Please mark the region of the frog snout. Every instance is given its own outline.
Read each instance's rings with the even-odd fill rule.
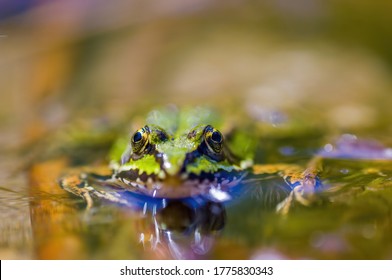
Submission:
[[[172,155],[165,155],[163,158],[163,168],[169,176],[177,176],[180,172],[183,166],[183,163],[185,156],[176,154]]]

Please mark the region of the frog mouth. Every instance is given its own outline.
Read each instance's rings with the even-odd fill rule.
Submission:
[[[201,172],[200,174],[196,174],[192,173],[188,174],[181,173],[174,176],[167,176],[163,179],[159,179],[156,174],[147,175],[145,172],[141,173],[136,169],[134,170],[122,171],[115,175],[115,179],[116,179],[122,182],[120,187],[134,192],[139,192],[146,195],[159,198],[182,198],[200,195],[211,195],[214,197],[218,196],[219,197],[218,201],[226,200],[230,198],[228,192],[234,187],[240,184],[240,183],[245,176],[245,172],[231,172],[223,171],[212,173]]]

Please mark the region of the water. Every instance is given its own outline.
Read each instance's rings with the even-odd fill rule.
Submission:
[[[12,191],[2,187],[2,213],[8,215],[9,229],[3,224],[3,246],[13,249],[13,254],[5,255],[6,258],[80,259],[217,259],[254,259],[263,258],[296,259],[382,259],[391,257],[391,241],[392,169],[389,161],[378,160],[338,159],[324,159],[322,187],[317,191],[315,200],[307,207],[297,202],[292,205],[288,214],[283,215],[276,212],[276,205],[289,195],[290,187],[277,175],[255,176],[233,190],[231,201],[223,203],[212,203],[204,200],[167,202],[165,208],[155,210],[151,203],[148,208],[135,210],[100,202],[87,212],[83,201],[67,193],[60,188],[57,181],[67,164],[65,160],[55,160],[36,164],[30,171],[30,179],[26,190]]]
[[[233,9],[229,4],[221,9],[189,6],[168,10],[161,6],[141,11],[112,5],[110,10],[99,6],[102,16],[93,15],[97,10],[79,6],[64,8],[60,5],[29,11],[16,17],[8,16],[1,21],[7,31],[1,39],[0,74],[1,97],[0,108],[0,258],[33,259],[49,258],[92,259],[149,259],[184,258],[243,259],[255,258],[322,259],[391,259],[391,152],[392,142],[391,109],[391,48],[384,38],[389,38],[390,28],[381,28],[391,17],[382,17],[388,10],[383,5],[341,4],[327,4],[314,10],[298,13],[289,7],[263,7],[263,18],[255,7],[240,3]],[[146,112],[167,104],[182,106],[208,105],[222,112],[224,128],[229,131],[235,124],[248,128],[250,136],[260,139],[255,156],[258,164],[299,164],[304,169],[315,154],[322,152],[325,157],[321,188],[310,205],[294,204],[286,216],[276,212],[276,206],[289,195],[290,189],[279,175],[255,176],[231,202],[198,207],[175,204],[165,213],[134,211],[110,205],[98,205],[86,213],[84,201],[68,194],[59,187],[57,180],[70,167],[106,165],[109,147],[117,136],[124,135],[142,126]],[[367,140],[359,145],[338,145],[341,135]],[[366,28],[347,17],[347,11],[354,11],[358,18],[367,18]],[[70,14],[61,21],[54,20],[60,12]],[[336,152],[342,146],[346,153]]]

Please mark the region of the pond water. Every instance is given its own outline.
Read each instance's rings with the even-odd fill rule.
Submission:
[[[281,176],[271,174],[253,175],[233,186],[226,193],[226,197],[219,202],[220,193],[212,198],[198,196],[184,199],[154,199],[128,191],[119,193],[129,204],[125,206],[121,203],[108,203],[103,199],[96,198],[92,209],[86,209],[86,202],[66,192],[60,187],[59,178],[70,171],[70,167],[78,165],[80,147],[71,146],[66,156],[55,153],[43,161],[35,162],[24,172],[15,175],[7,181],[18,188],[1,187],[1,193],[3,222],[2,245],[9,249],[3,251],[5,258],[76,259],[266,259],[379,259],[390,258],[391,246],[390,234],[391,229],[392,177],[390,149],[373,140],[363,140],[347,134],[317,149],[324,136],[315,136],[313,131],[303,132],[294,138],[290,135],[273,137],[269,135],[261,139],[255,158],[261,167],[273,164],[299,164],[304,170],[315,155],[322,156],[323,167],[318,184],[312,196],[314,200],[308,205],[294,202],[286,212],[277,211],[278,204],[288,198],[292,189]],[[94,145],[90,149],[81,142],[86,154],[95,152],[86,158],[97,165],[96,158],[101,156]],[[310,135],[313,141],[305,141]]]
[[[392,96],[390,49],[382,44],[387,35],[371,31],[380,23],[371,17],[372,28],[364,30],[364,37],[356,35],[357,25],[347,23],[347,30],[335,27],[344,22],[338,11],[348,11],[344,4],[331,4],[296,13],[287,4],[280,7],[233,4],[218,8],[204,4],[197,9],[186,4],[181,8],[165,9],[162,5],[140,8],[119,5],[112,9],[79,7],[60,1],[55,5],[30,6],[17,17],[0,15],[0,22],[6,27],[7,37],[0,37],[0,70],[1,99],[0,110],[0,259],[346,259],[392,259],[392,137],[391,112]],[[317,178],[317,188],[303,195],[311,200],[304,204],[282,174],[250,174],[226,193],[214,194],[222,199],[193,198],[156,200],[129,192],[127,198],[133,206],[126,207],[96,199],[92,208],[87,210],[84,200],[65,191],[59,186],[59,178],[68,172],[87,167],[107,172],[109,150],[116,139],[143,126],[146,112],[173,103],[179,108],[207,106],[219,113],[220,130],[226,131],[240,125],[257,144],[253,162],[261,166],[296,166],[304,171],[317,156],[322,158],[322,169]],[[355,9],[361,17],[369,18],[368,9],[356,4]],[[284,211],[276,211],[280,203],[290,199],[294,202]],[[59,10],[68,11],[70,17],[56,18]],[[350,33],[353,44],[338,40]],[[263,20],[254,11],[258,8],[266,12]],[[389,10],[377,5],[380,12]]]

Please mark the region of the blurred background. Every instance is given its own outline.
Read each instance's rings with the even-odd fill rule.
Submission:
[[[379,0],[374,1],[268,0],[263,1],[151,0],[136,1],[68,0],[0,0],[0,150],[2,155],[0,165],[0,186],[17,192],[5,198],[0,206],[0,257],[31,258],[32,239],[27,201],[19,191],[25,188],[27,179],[18,172],[12,173],[29,152],[15,153],[18,147],[42,141],[49,135],[78,120],[102,124],[122,122],[134,113],[142,113],[152,108],[170,103],[190,106],[208,104],[231,112],[246,111],[251,117],[264,116],[263,112],[283,111],[289,114],[300,114],[311,121],[315,119],[340,133],[358,133],[391,145],[392,87],[392,2]]]

